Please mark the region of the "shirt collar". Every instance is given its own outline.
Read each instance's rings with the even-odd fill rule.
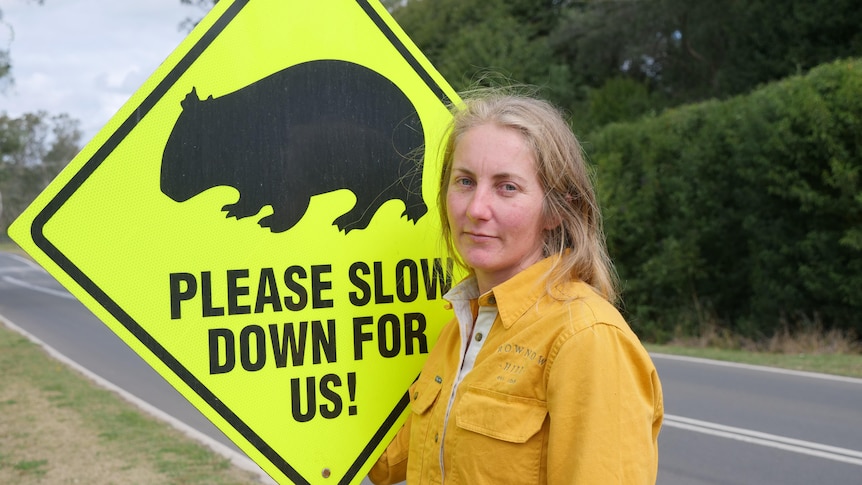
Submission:
[[[537,303],[546,291],[547,279],[548,274],[556,257],[548,257],[537,262],[501,284],[494,287],[487,293],[480,295],[475,277],[471,275],[460,282],[444,295],[445,299],[454,305],[457,300],[471,300],[478,299],[480,306],[497,306],[502,325],[508,329],[533,306]]]

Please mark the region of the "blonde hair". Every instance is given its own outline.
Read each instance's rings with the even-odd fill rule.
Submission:
[[[548,292],[553,295],[554,289],[567,280],[583,280],[609,301],[616,304],[617,296],[617,278],[606,248],[601,216],[590,173],[580,144],[560,111],[548,102],[533,97],[509,93],[496,88],[483,90],[465,94],[461,103],[453,107],[453,116],[443,148],[443,163],[438,194],[438,207],[443,229],[443,237],[449,252],[460,265],[467,268],[455,250],[447,215],[447,195],[454,151],[462,136],[473,127],[486,124],[515,129],[523,135],[534,156],[538,178],[544,190],[544,216],[546,220],[559,221],[555,228],[544,232],[543,253],[545,257],[559,255],[548,277]]]

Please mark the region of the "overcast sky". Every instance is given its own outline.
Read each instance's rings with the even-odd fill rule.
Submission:
[[[82,144],[88,142],[168,55],[176,48],[187,34],[178,27],[187,16],[201,17],[204,13],[195,7],[181,5],[180,0],[45,0],[43,6],[27,0],[0,0],[0,10],[3,16],[0,22],[0,45],[10,48],[14,81],[14,85],[0,93],[0,111],[16,117],[23,113],[44,110],[51,114],[67,113],[80,121],[83,132]]]

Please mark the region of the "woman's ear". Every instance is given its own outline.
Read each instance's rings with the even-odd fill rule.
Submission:
[[[544,230],[549,231],[555,229],[560,225],[562,221],[562,217],[557,209],[546,201],[546,210],[544,211],[545,215],[544,214],[545,223],[543,227]],[[566,197],[567,201],[571,201],[571,196],[567,194]]]
[[[544,226],[544,230],[550,231],[556,229],[561,224],[561,220],[559,216],[555,215],[546,218],[546,223]]]

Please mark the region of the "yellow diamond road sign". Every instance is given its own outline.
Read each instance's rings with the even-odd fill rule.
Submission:
[[[357,483],[405,419],[406,393],[448,316],[441,296],[452,284],[436,218],[436,181],[439,170],[439,140],[450,116],[445,105],[456,96],[376,0],[289,1],[285,0],[222,1],[10,228],[11,236],[278,482]]]

